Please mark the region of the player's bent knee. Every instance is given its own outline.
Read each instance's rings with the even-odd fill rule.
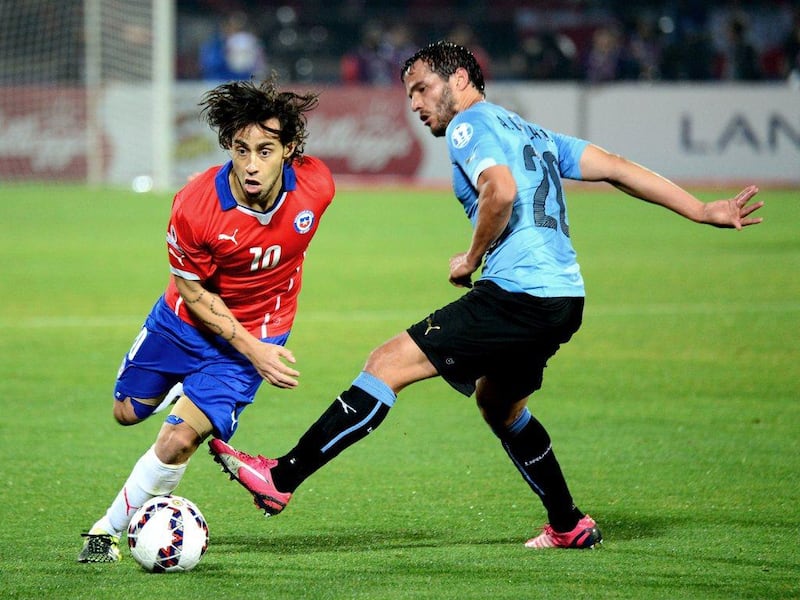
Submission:
[[[476,393],[476,403],[484,419],[493,431],[502,431],[515,422],[526,408],[529,397],[527,396],[520,399],[510,399],[504,395],[502,389],[494,385],[485,376],[477,380]]]
[[[367,360],[364,370],[385,382],[396,394],[407,386],[421,380],[436,376],[438,374],[435,368],[412,339],[407,332],[402,332],[372,351]]]
[[[169,426],[166,424],[162,429],[159,434],[155,444],[155,452],[157,457],[165,464],[182,464],[188,461],[199,446],[200,440],[195,431],[190,427],[184,424]]]
[[[115,400],[113,411],[113,415],[115,419],[120,425],[127,426],[134,425],[140,422],[149,416],[155,407],[149,405],[145,402],[135,400],[128,397],[123,400]]]

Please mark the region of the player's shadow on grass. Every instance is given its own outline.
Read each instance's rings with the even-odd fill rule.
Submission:
[[[483,545],[500,545],[520,543],[519,537],[500,537],[473,539],[464,536],[454,537],[451,532],[444,531],[439,534],[433,534],[429,531],[417,530],[388,530],[350,533],[342,532],[327,532],[303,534],[271,535],[236,534],[216,537],[213,542],[215,547],[227,546],[226,551],[264,552],[289,555],[319,552],[348,551],[354,552],[399,549],[434,548],[458,545],[468,546]]]
[[[606,541],[614,540],[619,541],[640,540],[660,537],[675,527],[687,522],[690,517],[661,517],[648,514],[634,515],[623,513],[605,513],[594,515],[598,521],[598,525]]]
[[[264,552],[289,555],[337,551],[365,551],[462,546],[497,545],[521,545],[528,535],[535,535],[537,530],[521,531],[519,535],[486,537],[470,537],[469,532],[460,532],[456,534],[449,530],[434,531],[428,530],[395,529],[348,532],[330,531],[302,534],[281,534],[259,535],[250,533],[237,534],[214,537],[213,541],[214,547],[227,546],[227,551]],[[690,517],[657,517],[649,514],[635,515],[610,513],[597,516],[606,544],[611,543],[662,537],[675,527],[681,527]]]

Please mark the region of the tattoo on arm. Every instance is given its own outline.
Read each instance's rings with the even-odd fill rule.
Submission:
[[[235,321],[231,315],[222,313],[215,309],[215,305],[217,298],[216,296],[212,296],[211,302],[209,306],[211,313],[220,318],[229,322],[231,327],[230,331],[230,335],[226,335],[223,330],[223,327],[217,324],[208,321],[204,321],[209,327],[229,342],[233,340],[236,336],[236,325]]]
[[[187,297],[186,302],[189,304],[195,304],[200,301],[203,296],[205,295],[206,291],[206,290],[201,288],[200,294],[194,299],[189,300]]]
[[[231,315],[218,311],[215,307],[217,296],[212,294],[209,309],[212,314],[223,320],[227,320],[231,324],[230,334],[226,335],[222,326],[216,323],[203,319],[204,324],[211,330],[225,339],[230,342],[235,338],[237,334],[235,321]],[[192,299],[186,299],[187,304],[193,305],[199,302],[206,293],[205,289],[201,288],[200,292],[196,298]]]

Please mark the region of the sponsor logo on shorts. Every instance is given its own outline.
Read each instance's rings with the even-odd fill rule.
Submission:
[[[441,326],[433,324],[431,316],[426,318],[427,328],[423,336],[427,336],[431,331],[436,330],[441,330]]]

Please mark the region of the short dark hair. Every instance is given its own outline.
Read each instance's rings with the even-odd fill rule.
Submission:
[[[306,129],[307,121],[305,114],[317,106],[319,99],[318,95],[313,93],[301,94],[278,90],[277,79],[274,75],[258,84],[251,81],[235,81],[223,84],[207,92],[200,103],[202,115],[211,128],[217,131],[220,146],[226,150],[231,148],[234,135],[243,128],[256,124],[263,129],[263,123],[269,119],[276,118],[280,124],[280,131],[268,130],[277,134],[282,144],[297,143],[292,159],[301,158],[308,133]]]
[[[473,54],[466,47],[447,41],[439,41],[430,44],[419,50],[412,56],[405,61],[400,75],[401,81],[405,80],[406,74],[413,64],[419,60],[427,64],[432,71],[444,79],[448,79],[459,68],[465,68],[473,85],[483,94],[485,89],[485,82],[483,73]]]

